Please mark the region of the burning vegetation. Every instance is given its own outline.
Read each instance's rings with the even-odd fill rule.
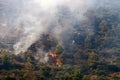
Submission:
[[[0,2],[0,42],[0,80],[120,80],[120,13],[120,9],[119,0],[99,0],[101,1],[94,0],[88,1],[90,0],[76,0],[74,1],[70,0],[64,1],[66,0],[52,0],[48,1],[44,0],[2,0],[3,3]]]
[[[51,56],[54,60],[55,58],[55,62],[56,66],[61,67],[62,63],[60,59],[59,60],[59,56],[55,53],[57,52],[50,52],[52,51],[48,52],[48,56]]]

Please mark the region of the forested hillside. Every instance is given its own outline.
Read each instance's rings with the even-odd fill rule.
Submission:
[[[69,7],[63,4],[61,7],[61,5],[57,6],[57,11],[54,16],[48,13],[44,12],[44,10],[37,14],[36,10],[33,11],[28,9],[30,7],[25,8],[24,12],[22,12],[22,8],[20,4],[21,9],[16,12],[22,14],[18,20],[17,24],[12,22],[17,21],[13,19],[17,17],[14,13],[20,7],[13,8],[17,3],[13,5],[10,9],[11,10],[9,13],[9,8],[4,7],[5,3],[0,2],[0,8],[1,12],[0,16],[2,20],[0,20],[0,29],[1,27],[0,34],[0,80],[120,80],[120,9],[118,4],[120,1],[117,0],[112,3],[107,0],[105,1],[102,0],[98,3],[96,0],[93,6],[89,8],[86,7],[83,9],[88,8],[82,13],[83,6],[80,10],[75,12],[70,9],[72,5]],[[32,16],[28,17],[28,13],[32,12]],[[7,20],[8,18],[8,23],[2,23]],[[36,9],[37,7],[34,5],[33,9]],[[44,21],[40,24],[37,22]],[[29,5],[24,3],[23,8],[25,5]],[[14,18],[8,16],[13,16],[14,14]],[[42,23],[43,28],[40,27]],[[20,18],[26,16],[22,19]],[[29,11],[27,14],[27,10]],[[26,13],[26,15],[22,15]]]

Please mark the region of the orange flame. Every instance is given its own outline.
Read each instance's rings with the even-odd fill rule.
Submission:
[[[56,66],[60,67],[62,64],[62,63],[58,57],[59,56],[55,53],[57,52],[51,52],[51,50],[48,54],[48,56],[50,56],[55,59],[56,63]]]
[[[61,67],[62,63],[59,59],[56,59],[56,65],[59,67]]]

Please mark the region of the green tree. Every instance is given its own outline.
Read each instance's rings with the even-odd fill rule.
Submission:
[[[82,80],[83,76],[79,71],[75,71],[72,75],[71,74],[72,80]]]
[[[2,62],[2,64],[7,64],[8,63],[8,59],[7,55],[5,51],[2,52],[2,58],[1,56]]]
[[[55,48],[56,55],[57,54],[59,55],[63,53],[63,49],[61,45],[57,45]]]
[[[32,61],[31,57],[29,55],[27,58],[27,62],[31,63]]]
[[[98,55],[94,52],[90,52],[92,53],[89,53],[88,60],[90,69],[96,69],[97,67],[98,62],[99,64],[99,59]]]
[[[99,61],[98,55],[94,52],[90,52],[88,57],[88,61],[91,62],[89,63]]]

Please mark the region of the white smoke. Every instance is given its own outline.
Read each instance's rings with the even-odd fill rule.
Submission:
[[[18,40],[16,40],[14,45],[13,46],[15,55],[16,54],[20,54],[18,53],[24,52],[36,41],[38,40],[43,33],[47,33],[48,31],[52,33],[53,37],[57,39],[57,41],[58,39],[60,44],[64,44],[63,41],[64,40],[68,41],[67,40],[67,39],[73,30],[74,32],[74,26],[76,23],[80,23],[82,20],[86,20],[87,19],[85,15],[84,17],[84,14],[87,10],[97,6],[96,5],[100,2],[104,3],[104,1],[92,0],[1,0],[0,3],[0,25],[1,30],[0,31],[1,32],[0,37],[3,38],[10,35],[16,35],[16,31],[12,31],[16,29],[16,28],[19,29],[20,33],[19,32],[20,36],[16,36],[20,39]],[[102,5],[102,4],[98,4],[100,5]],[[105,0],[108,1],[110,0]],[[10,33],[11,32],[13,33]]]
[[[38,60],[43,63],[47,63],[47,62],[49,59],[48,53],[43,51],[42,49],[38,49],[38,51],[36,55],[35,54],[35,59]]]
[[[4,21],[0,22],[4,24],[1,25],[8,26],[11,28],[6,30],[10,30],[17,27],[22,30],[22,33],[19,33],[23,36],[20,36],[18,42],[17,40],[13,47],[14,49],[14,53],[16,54],[20,54],[18,53],[24,52],[40,37],[42,33],[46,33],[47,31],[51,30],[52,35],[58,40],[60,44],[63,44],[63,39],[65,39],[74,29],[73,27],[76,21],[73,21],[75,20],[71,18],[75,18],[78,22],[86,17],[83,16],[83,15],[86,10],[91,7],[92,7],[93,2],[92,1],[84,0],[74,0],[76,1],[70,0],[2,0],[3,6],[4,6],[3,9],[1,17],[3,17]],[[6,35],[9,35],[9,33],[10,32],[6,31],[7,32]],[[68,12],[64,12],[64,11],[68,10]],[[9,24],[9,25],[7,24],[8,22]]]
[[[64,15],[60,16],[58,16],[62,14],[62,12],[59,12],[59,7],[60,9],[63,5],[64,6],[70,10],[68,11],[72,13],[70,14],[68,14],[77,18],[78,17],[83,17],[83,12],[89,7],[85,5],[91,5],[91,2],[90,2],[86,4],[85,1],[80,0],[82,1],[77,0],[75,1],[69,0],[63,1],[65,0],[5,0],[3,5],[5,5],[3,13],[5,15],[4,19],[8,18],[8,19],[4,21],[6,21],[10,23],[11,24],[6,26],[9,26],[11,28],[19,27],[22,31],[22,37],[21,35],[18,41],[17,40],[13,47],[14,49],[14,53],[16,54],[20,54],[18,53],[24,52],[40,37],[42,33],[46,33],[51,28],[53,29],[51,30],[55,38],[56,38],[61,41],[60,42],[62,45],[62,40],[60,40],[61,38],[61,34],[67,32],[67,31],[71,31],[73,30],[73,26],[75,21],[73,21],[70,19],[65,17]],[[59,23],[58,19],[59,17],[62,21]],[[85,10],[81,10],[84,9],[81,7],[86,6]],[[1,25],[6,25],[6,23],[5,23]],[[51,25],[54,24],[54,26]],[[10,30],[9,28],[8,30]],[[63,9],[64,11],[64,8]]]

